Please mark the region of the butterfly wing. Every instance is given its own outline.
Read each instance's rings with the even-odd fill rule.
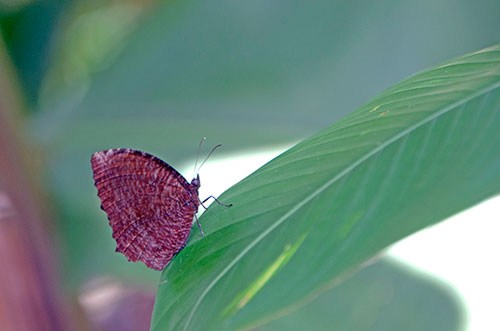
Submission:
[[[170,261],[177,252],[183,248],[190,233],[193,218],[198,208],[198,195],[197,188],[191,185],[173,168],[159,159],[149,154],[129,149],[112,149],[92,154],[91,160],[93,176],[101,203],[101,207],[107,214],[114,238],[117,244],[116,251],[123,253],[129,261],[136,262],[140,260],[148,267],[157,270],[163,269]]]

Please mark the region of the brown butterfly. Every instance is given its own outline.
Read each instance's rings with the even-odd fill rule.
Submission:
[[[227,207],[232,206],[220,203],[215,197],[211,196],[201,202],[199,198],[198,191],[200,184],[199,174],[190,183],[178,172],[172,167],[155,156],[140,151],[129,149],[112,149],[94,153],[91,158],[93,176],[101,203],[101,207],[107,214],[112,231],[112,235],[117,244],[116,251],[124,254],[128,260],[133,262],[142,261],[147,267],[157,270],[162,270],[179,251],[185,246],[191,230],[192,222],[200,205],[210,198]],[[203,164],[219,145],[210,152]],[[199,229],[203,237],[200,224],[196,218]]]

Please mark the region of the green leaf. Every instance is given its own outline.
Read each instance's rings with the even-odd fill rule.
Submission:
[[[418,230],[435,223],[498,192],[500,187],[500,133],[500,44],[421,72],[392,87],[353,113],[288,150],[224,193],[220,200],[234,204],[230,209],[214,204],[200,218],[206,235],[203,239],[195,230],[188,244],[163,272],[157,295],[152,322],[152,330],[238,329],[252,327],[299,307],[325,290],[333,287],[388,245]]]
[[[303,307],[262,327],[257,331],[324,330],[332,330],[332,325],[337,330],[357,330],[383,331],[400,330],[453,331],[460,330],[464,319],[464,307],[459,304],[455,295],[450,288],[412,270],[389,258],[385,258],[362,270],[332,290],[327,291]]]

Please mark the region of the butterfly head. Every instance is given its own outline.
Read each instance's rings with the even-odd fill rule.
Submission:
[[[196,177],[192,179],[191,184],[191,186],[196,187],[197,190],[200,186],[200,178],[198,173]]]

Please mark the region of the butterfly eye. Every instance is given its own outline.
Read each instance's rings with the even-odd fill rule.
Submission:
[[[196,178],[193,178],[192,182],[191,180],[191,185],[194,186],[196,186],[198,189],[200,186],[200,180],[199,173]]]

